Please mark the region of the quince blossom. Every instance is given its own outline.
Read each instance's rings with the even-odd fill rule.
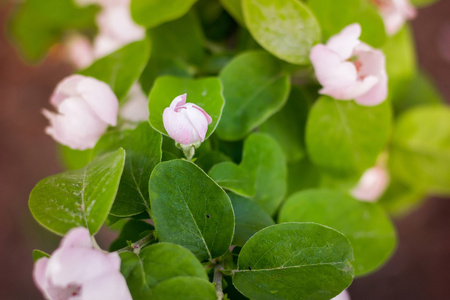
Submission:
[[[368,106],[376,105],[384,101],[387,96],[387,76],[385,68],[385,55],[380,51],[373,48],[359,40],[361,33],[361,26],[357,23],[346,27],[339,33],[330,38],[326,45],[318,44],[313,47],[310,54],[310,58],[315,70],[317,78],[323,87],[318,93],[325,94],[340,100],[350,100],[354,99],[358,104]]]
[[[133,122],[139,122],[148,120],[149,116],[148,103],[148,98],[144,93],[139,83],[135,83],[131,88],[127,96],[127,100],[125,104],[121,107],[119,113],[120,117],[126,120]]]
[[[386,31],[390,36],[398,32],[407,20],[412,19],[416,16],[416,11],[415,9],[408,0],[371,0],[378,6],[381,15],[385,24]]]
[[[164,126],[169,136],[177,142],[183,145],[191,145],[204,141],[208,127],[208,126],[212,121],[211,117],[200,107],[192,103],[186,103],[186,94],[178,96],[171,102],[170,107],[166,108],[163,113],[163,120]]]
[[[109,125],[115,126],[117,121],[118,107],[118,99],[107,84],[94,78],[80,75],[73,75],[66,78],[58,84],[50,100],[51,104],[56,108],[57,114],[44,109],[42,114],[50,120],[50,125],[46,129],[46,133],[53,137],[56,141],[73,149],[83,150],[94,147],[99,138],[103,135]]]
[[[388,185],[389,181],[389,175],[385,169],[379,166],[376,166],[366,170],[363,174],[358,183],[351,191],[352,196],[360,200],[372,202],[380,198],[386,189]]]
[[[344,290],[344,291],[340,293],[340,294],[330,300],[350,300],[350,296],[347,290]]]
[[[58,249],[53,252],[50,258],[44,257],[39,259],[34,266],[33,275],[34,282],[47,300],[96,300],[100,299],[119,300],[131,300],[132,298],[124,278],[120,272],[121,261],[118,253],[106,253],[93,247],[89,232],[86,228],[81,227],[70,230],[62,240]]]

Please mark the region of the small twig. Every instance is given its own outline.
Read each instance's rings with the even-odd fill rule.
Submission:
[[[221,272],[222,269],[223,271],[223,267],[220,263],[216,264],[214,271],[214,278],[215,288],[218,299],[219,300],[223,300],[224,294],[223,295],[222,280],[223,276]]]
[[[133,252],[137,254],[139,253],[142,248],[152,242],[154,238],[154,232],[152,232],[143,238],[130,245],[132,246],[128,246],[118,250],[116,252],[120,253],[125,252]]]

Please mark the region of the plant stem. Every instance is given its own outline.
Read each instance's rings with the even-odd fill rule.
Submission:
[[[224,294],[223,295],[222,280],[223,276],[221,272],[223,269],[222,265],[218,263],[219,264],[216,264],[214,271],[214,279],[216,293],[218,298],[218,300],[223,300]]]
[[[130,245],[132,246],[128,246],[118,250],[116,252],[120,253],[128,251],[131,252],[138,254],[142,248],[150,243],[154,238],[154,233],[152,232],[143,238]]]

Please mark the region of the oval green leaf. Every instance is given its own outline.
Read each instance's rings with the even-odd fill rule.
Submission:
[[[395,248],[396,242],[396,235],[394,227],[383,210],[376,204],[359,201],[343,193],[335,191],[319,190],[311,190],[293,194],[282,207],[279,216],[279,222],[291,222],[295,221],[308,222],[314,222],[334,228],[345,235],[352,245],[355,260],[353,263],[355,270],[355,275],[360,276],[373,271],[381,266],[390,256]]]
[[[389,138],[391,122],[391,105],[386,101],[377,106],[370,107],[358,105],[353,101],[336,100],[326,96],[321,96],[311,109],[308,119],[306,130],[306,142],[308,153],[312,162],[333,175],[356,175],[361,173],[366,169],[374,165],[377,157],[384,148]]]
[[[191,277],[177,277],[165,281],[157,286],[153,291],[152,299],[157,300],[168,300],[166,299],[175,300],[217,300],[217,295],[215,289],[212,283],[207,280],[199,278]]]
[[[243,0],[243,12],[246,24],[251,34],[259,44],[269,52],[281,59],[291,63],[300,65],[309,63],[309,53],[313,45],[320,41],[321,33],[319,25],[316,19],[307,6],[300,1],[296,0]]]
[[[169,76],[164,76],[157,79],[150,94],[149,105],[149,122],[154,129],[165,135],[168,135],[164,127],[162,116],[165,108],[169,107],[174,98],[187,92],[187,102],[196,104],[205,110],[209,114],[213,122],[209,124],[205,139],[209,137],[215,129],[221,117],[224,104],[224,100],[222,94],[222,85],[218,78],[214,77],[200,79],[180,78]]]
[[[289,76],[283,72],[280,62],[269,54],[261,51],[255,51],[246,53],[236,57],[223,69],[219,77],[223,85],[223,93],[226,103],[221,121],[218,127],[217,132],[220,138],[232,141],[242,139],[255,128],[266,120],[273,114],[282,108],[286,101],[289,94],[290,86]]]
[[[72,228],[82,226],[88,228],[92,236],[96,233],[105,221],[110,210],[117,192],[125,161],[125,152],[122,148],[104,155],[96,159],[82,169],[66,172],[48,177],[40,181],[31,192],[29,200],[29,204],[30,210],[34,217],[41,225],[54,232],[63,235]]]
[[[152,215],[159,239],[163,242],[169,242],[181,245],[192,251],[200,260],[211,260],[222,255],[229,249],[234,234],[234,214],[230,200],[224,191],[209,177],[193,163],[183,160],[172,160],[159,164],[154,170],[150,179],[149,187]]]
[[[348,240],[340,233],[328,227],[312,223],[286,223],[268,227],[260,231],[250,238],[241,250],[238,260],[238,267],[233,276],[233,283],[238,290],[248,298],[266,300],[329,299],[337,295],[351,283],[353,278],[353,268],[351,264],[353,257],[352,249]]]

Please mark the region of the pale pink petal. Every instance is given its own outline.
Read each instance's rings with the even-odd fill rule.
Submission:
[[[90,42],[87,38],[81,35],[75,35],[66,42],[67,54],[69,61],[78,69],[86,68],[93,63],[94,59],[94,52],[93,47]]]
[[[185,113],[183,113],[184,109],[180,112],[176,112],[169,107],[164,110],[163,115],[163,120],[164,126],[166,130],[170,137],[180,144],[189,145],[194,140],[200,141],[197,131],[192,127],[192,124]]]
[[[111,37],[111,38],[126,44],[135,41],[143,39],[145,36],[145,29],[139,26],[132,20],[130,10],[128,6],[124,5],[117,5],[104,8],[97,18],[97,23],[101,34]]]
[[[325,94],[331,96],[336,99],[343,100],[350,100],[355,99],[360,97],[374,88],[378,84],[379,80],[376,76],[368,76],[361,81],[357,81],[350,85],[345,87],[337,88],[331,88],[325,87],[318,92],[321,94]]]
[[[127,286],[126,282],[123,276],[120,273],[116,272],[114,273],[106,274],[93,280],[85,282],[83,286],[82,295],[82,300],[96,300],[100,299],[117,300],[133,300]]]
[[[109,86],[105,83],[92,77],[87,77],[79,83],[77,87],[77,90],[82,97],[91,108],[93,112],[95,112],[99,118],[108,124],[115,126],[117,122],[117,117],[119,105],[117,98]]]
[[[208,127],[208,125],[211,121],[211,119],[204,111],[204,110],[199,107],[198,106],[191,103],[186,103],[186,109],[182,111],[186,115],[190,122],[193,130],[196,134],[192,136],[198,136],[202,142],[204,141]],[[206,117],[207,115],[209,119]]]
[[[94,40],[94,57],[98,59],[110,54],[114,52],[124,46],[126,43],[102,34],[99,34]]]
[[[123,119],[128,120],[132,122],[137,122],[144,121],[148,120],[149,115],[148,104],[148,98],[142,90],[140,85],[136,83],[133,85],[128,94],[126,102],[120,109],[120,115]]]
[[[320,44],[313,47],[310,56],[311,61],[314,67],[317,79],[326,89],[337,89],[351,85],[357,80],[357,72],[355,66],[350,62],[342,61],[339,55],[338,56],[335,52]]]
[[[379,6],[384,23],[385,23],[386,31],[390,36],[398,32],[407,20],[412,19],[416,16],[416,11],[415,9],[408,0],[391,0]]]
[[[389,181],[389,176],[387,172],[384,168],[378,167],[374,167],[365,171],[358,183],[356,187],[351,190],[352,196],[359,200],[368,201],[375,201],[381,197],[388,185]]]
[[[171,109],[176,110],[178,108],[182,107],[186,102],[186,100],[187,94],[183,94],[179,96],[178,96],[171,102],[170,107]]]
[[[361,28],[360,24],[356,23],[350,25],[346,27],[339,33],[331,37],[327,42],[326,47],[335,52],[340,56],[341,60],[346,60],[351,58],[354,48],[360,43],[359,38],[361,34]]]
[[[88,248],[92,249],[93,247],[91,237],[88,229],[87,229],[83,227],[76,227],[78,228],[74,228],[67,232],[63,239],[61,241],[59,248],[73,248],[75,247]]]
[[[47,257],[43,257],[36,261],[36,262],[34,266],[33,273],[33,279],[35,283],[35,284],[42,293],[46,294],[45,289],[46,291],[46,278],[45,276],[47,267],[49,260]]]
[[[350,296],[347,290],[344,290],[344,291],[340,293],[340,294],[330,300],[350,300]]]
[[[56,107],[58,107],[65,98],[77,96],[78,95],[77,88],[78,84],[84,79],[87,77],[80,75],[76,74],[67,77],[58,84],[55,89],[50,99],[51,104],[52,104]]]

